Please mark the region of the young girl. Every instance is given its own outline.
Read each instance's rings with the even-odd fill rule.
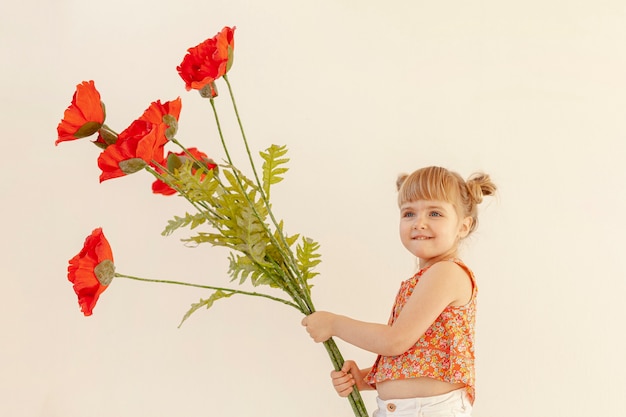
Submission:
[[[481,203],[484,195],[493,195],[496,189],[489,176],[481,173],[475,174],[465,181],[457,174],[441,167],[428,167],[398,178],[398,202],[400,210],[400,237],[405,248],[419,260],[419,272],[401,284],[387,325],[359,321],[329,312],[319,311],[304,318],[301,322],[315,342],[322,342],[334,336],[358,347],[379,354],[372,368],[359,369],[353,361],[346,361],[341,371],[332,371],[331,376],[334,387],[340,396],[348,396],[355,385],[361,390],[376,389],[378,408],[373,417],[396,416],[470,416],[474,397],[474,329],[477,287],[472,271],[458,258],[458,244],[473,231],[477,224],[477,204]]]

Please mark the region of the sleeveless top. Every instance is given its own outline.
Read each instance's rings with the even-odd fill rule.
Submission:
[[[470,301],[464,306],[447,306],[417,342],[401,355],[393,356],[378,356],[371,370],[365,378],[366,382],[372,385],[382,381],[424,377],[428,377],[451,383],[462,383],[466,385],[466,390],[471,403],[475,400],[474,347],[474,334],[477,288],[472,271],[460,259],[450,259],[465,270],[471,279],[473,288]],[[429,266],[420,270],[412,277],[402,283],[396,298],[388,324],[393,324],[411,295],[421,276],[428,270]]]

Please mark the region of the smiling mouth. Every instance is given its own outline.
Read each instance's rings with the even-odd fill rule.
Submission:
[[[415,236],[411,239],[416,240],[426,240],[431,239],[431,237],[425,236]]]

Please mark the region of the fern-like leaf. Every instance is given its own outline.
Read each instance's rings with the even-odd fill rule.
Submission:
[[[229,257],[229,273],[231,277],[231,281],[238,279],[240,285],[244,283],[246,279],[250,278],[252,284],[256,286],[265,282],[261,279],[263,275],[263,271],[259,267],[249,256],[243,255],[236,255],[231,253]]]
[[[185,243],[190,246],[197,246],[203,243],[208,243],[214,246],[220,246],[227,247],[232,249],[237,247],[241,243],[238,239],[230,237],[215,233],[200,232],[196,235],[188,238],[180,239]]]
[[[284,166],[289,160],[289,158],[284,158],[287,152],[286,146],[271,145],[265,152],[259,152],[264,161],[263,166],[263,190],[268,200],[270,197],[270,186],[282,181],[285,177],[281,176],[288,171],[288,168]]]
[[[216,301],[223,298],[227,298],[235,294],[231,292],[225,292],[221,290],[217,290],[207,299],[202,299],[197,303],[193,303],[190,309],[186,312],[178,326],[180,328],[185,321],[196,311],[201,308],[206,306],[208,310],[213,304]]]
[[[217,169],[209,170],[204,167],[199,167],[191,161],[187,161],[179,167],[175,169],[173,173],[168,173],[164,174],[166,181],[170,183],[191,201],[205,201],[210,202],[219,185],[216,175]]]
[[[190,228],[193,229],[202,224],[206,222],[207,219],[204,213],[199,213],[193,214],[186,213],[184,217],[174,216],[174,219],[168,221],[168,225],[167,225],[162,233],[163,236],[167,236],[173,233],[177,229],[191,225]]]
[[[307,285],[309,280],[320,273],[314,272],[313,270],[321,261],[321,256],[318,252],[320,245],[311,239],[303,237],[300,244],[297,245],[296,254],[298,262],[298,266]]]

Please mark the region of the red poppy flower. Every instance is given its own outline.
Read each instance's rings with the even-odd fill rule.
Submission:
[[[58,138],[55,145],[61,142],[73,140],[90,136],[97,132],[105,121],[105,109],[98,92],[93,81],[84,81],[77,85],[71,104],[64,112],[64,116],[57,128]]]
[[[98,165],[101,169],[100,182],[110,179],[119,177],[139,171],[147,165],[154,165],[153,161],[161,164],[164,159],[164,146],[168,141],[167,136],[172,133],[170,129],[175,131],[181,108],[181,101],[178,97],[176,100],[163,103],[159,101],[153,102],[147,110],[124,131],[119,134],[116,141],[105,149],[98,158]]]
[[[177,69],[181,77],[185,82],[187,91],[192,89],[201,90],[208,84],[212,82],[226,74],[232,65],[233,60],[234,42],[234,32],[235,28],[225,27],[217,35],[212,38],[208,39],[196,46],[188,49],[188,52]]]
[[[164,123],[167,124],[163,119],[164,116],[169,114],[178,120],[181,110],[182,106],[182,102],[179,96],[177,99],[163,103],[159,100],[154,102],[147,108],[139,119],[139,120],[143,120],[148,121],[154,124],[160,124]]]
[[[163,158],[163,146],[167,142],[157,135],[157,131],[154,124],[140,120],[135,120],[128,128],[119,134],[118,139],[115,144],[110,145],[101,153],[98,159],[98,165],[102,171],[100,178],[100,182],[110,179],[119,177],[136,172],[142,169],[156,157],[160,162]]]
[[[85,316],[90,316],[97,302],[100,295],[107,288],[114,276],[114,267],[112,251],[108,242],[103,233],[101,228],[96,228],[86,239],[83,247],[81,251],[69,261],[68,272],[68,278],[73,284],[73,289],[78,297],[78,301],[82,311]]]
[[[173,170],[181,165],[188,160],[188,155],[183,151],[177,153],[169,152],[166,159],[168,162],[168,169]],[[207,169],[211,170],[217,167],[213,160],[207,157],[207,155],[196,148],[187,148],[188,152],[197,160],[201,162]],[[152,190],[154,194],[160,194],[168,196],[171,195],[176,194],[176,191],[161,180],[157,179],[152,183]],[[158,169],[156,170],[162,173],[162,170]],[[191,171],[196,172],[197,168]],[[170,163],[173,160],[177,162]]]
[[[166,137],[166,141],[174,136],[178,127],[177,122],[180,116],[182,105],[180,97],[176,99],[162,104],[159,99],[148,107],[139,119],[140,120],[149,121],[157,126],[157,135]],[[163,161],[159,160],[157,162],[161,163]]]

